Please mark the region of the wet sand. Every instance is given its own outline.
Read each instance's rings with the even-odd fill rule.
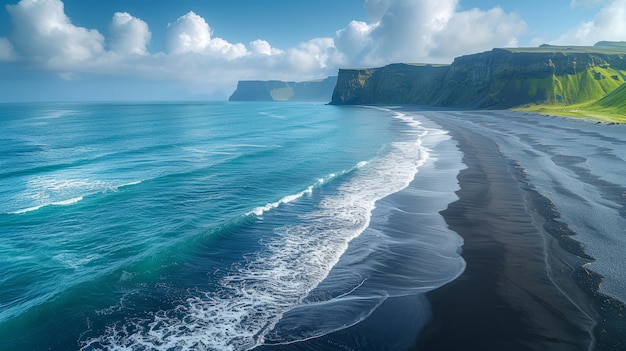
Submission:
[[[580,279],[581,265],[590,259],[570,237],[566,227],[554,219],[558,216],[548,200],[539,196],[525,180],[522,172],[511,162],[500,155],[494,142],[476,133],[443,120],[434,119],[450,131],[464,153],[464,162],[469,167],[458,176],[461,188],[457,193],[459,200],[451,204],[442,214],[450,227],[464,238],[463,256],[467,263],[467,269],[457,280],[426,294],[432,306],[433,319],[422,331],[413,348],[417,350],[582,350],[596,349],[597,344],[595,328],[598,313],[592,297],[585,289]]]
[[[602,277],[581,267],[594,259],[587,255],[571,230],[563,223],[550,200],[538,194],[525,177],[524,172],[512,161],[503,157],[492,140],[446,119],[445,113],[432,115],[419,110],[448,131],[463,153],[463,161],[468,167],[458,175],[460,190],[456,192],[459,198],[441,213],[449,227],[465,239],[461,254],[467,263],[466,271],[457,279],[439,288],[422,295],[389,298],[366,320],[349,328],[303,342],[288,345],[258,348],[264,350],[402,350],[422,351],[445,350],[545,350],[556,351],[595,350],[599,351],[626,350],[625,305],[597,292]],[[404,206],[416,206],[408,198]],[[425,325],[421,316],[430,316]]]

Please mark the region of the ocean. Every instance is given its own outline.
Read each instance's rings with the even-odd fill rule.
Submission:
[[[312,103],[254,103],[212,102],[204,103],[54,103],[0,104],[0,350],[247,350],[262,345],[289,345],[364,323],[389,298],[420,296],[458,277],[466,266],[461,254],[462,239],[448,228],[439,212],[456,199],[457,175],[464,168],[461,152],[446,131],[419,114],[380,108],[331,106]],[[409,318],[418,328],[430,318],[427,300],[416,298]],[[377,340],[381,349],[399,341],[388,335]]]

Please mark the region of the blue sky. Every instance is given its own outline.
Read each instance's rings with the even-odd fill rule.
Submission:
[[[232,93],[238,80],[248,79],[301,81],[336,75],[338,68],[379,66],[396,62],[450,63],[456,56],[489,50],[494,47],[535,46],[545,43],[569,45],[591,45],[600,40],[626,41],[626,0],[537,0],[515,1],[493,0],[230,0],[180,0],[160,1],[138,0],[3,0],[0,9],[0,101],[145,100],[225,100]]]

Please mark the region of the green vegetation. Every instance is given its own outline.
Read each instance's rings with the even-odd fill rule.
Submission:
[[[546,91],[546,97],[545,101],[517,108],[517,110],[530,111],[546,114],[566,116],[607,122],[626,123],[626,70],[614,68],[607,64],[602,64],[588,67],[580,71],[557,75],[553,74],[551,78],[543,79],[532,78],[527,80],[529,96],[536,96],[537,91]],[[560,54],[571,57],[577,54],[602,55],[626,55],[626,42],[600,42],[593,46],[563,46],[543,45],[537,48],[520,48],[502,49],[513,53],[531,53]]]
[[[392,64],[380,68],[340,70],[338,80],[330,104],[412,104],[470,109],[500,109],[515,108],[550,114],[562,115],[614,122],[626,122],[626,49],[626,42],[600,42],[593,46],[558,46],[544,45],[534,48],[518,48],[496,49],[486,52],[457,57],[451,65],[407,64]]]
[[[520,111],[533,112],[546,115],[553,115],[578,118],[610,123],[626,123],[626,115],[623,110],[603,109],[588,105],[532,105],[513,109]]]
[[[597,101],[593,105],[594,107],[607,109],[620,112],[623,114],[626,114],[626,85],[621,85],[621,86],[612,92],[612,93]]]
[[[523,107],[517,110],[531,111],[546,114],[551,114],[609,122],[626,123],[626,86],[625,81],[626,71],[618,70],[605,66],[603,67],[592,67],[584,71],[569,75],[555,76],[551,78],[552,83],[542,80],[536,84],[542,89],[551,89],[545,102]],[[530,95],[534,88],[532,87],[528,90]]]
[[[575,103],[591,101],[601,99],[624,83],[624,75],[626,71],[619,71],[608,67],[604,68],[595,66],[578,73],[553,77],[558,82],[554,90],[555,94],[562,96],[562,101],[555,100],[551,102],[563,102],[572,104]]]

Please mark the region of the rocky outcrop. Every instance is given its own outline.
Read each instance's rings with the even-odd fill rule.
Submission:
[[[537,48],[497,49],[487,52],[457,57],[451,65],[426,65],[394,64],[379,68],[361,69],[341,69],[330,104],[413,104],[465,108],[506,108],[534,103],[577,103],[598,100],[612,92],[624,83],[626,76],[626,43],[602,42],[592,47],[566,47],[545,45]]]
[[[337,77],[333,76],[320,80],[300,82],[287,82],[275,80],[267,81],[239,81],[235,92],[230,96],[229,101],[315,101],[328,102],[332,95],[332,93],[337,81]]]

